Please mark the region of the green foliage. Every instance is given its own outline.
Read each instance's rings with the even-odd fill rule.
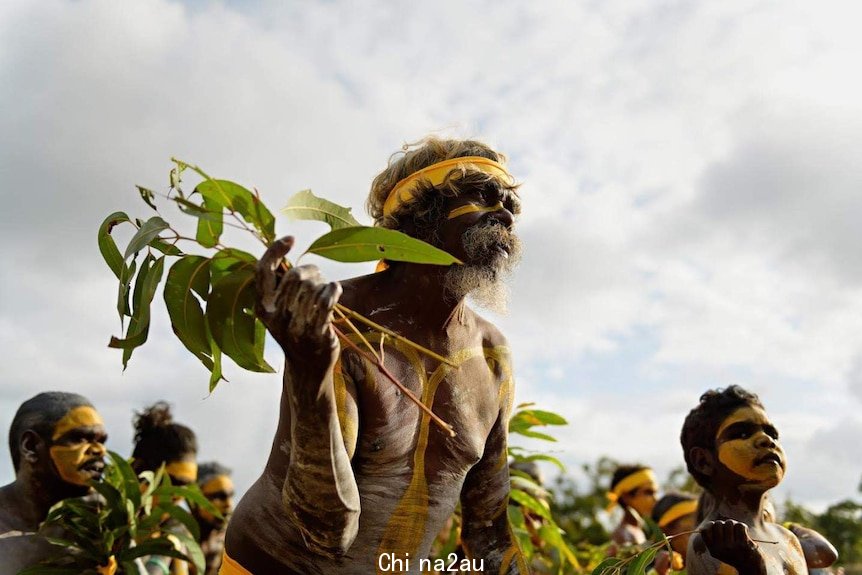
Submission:
[[[113,557],[117,564],[119,573],[139,573],[134,559],[147,555],[160,555],[188,561],[202,573],[204,566],[203,555],[197,542],[199,534],[197,522],[189,513],[175,503],[173,498],[183,498],[216,514],[216,510],[200,492],[197,486],[183,487],[172,486],[164,468],[141,474],[142,484],[128,462],[116,453],[110,452],[110,463],[106,466],[102,481],[93,484],[95,495],[79,499],[66,499],[53,506],[39,530],[52,544],[64,547],[68,552],[60,558],[25,569],[18,575],[35,575],[47,573],[97,573],[99,567],[107,565]],[[169,529],[169,519],[186,529]],[[181,540],[181,548],[176,547],[171,537]]]
[[[579,572],[580,568],[575,552],[566,539],[562,530],[555,520],[552,511],[549,492],[530,475],[510,467],[511,484],[509,517],[512,528],[520,544],[528,563],[542,565],[546,568],[561,573],[574,571]],[[509,420],[508,429],[511,437],[515,435],[552,442],[556,442],[556,437],[536,431],[536,427],[567,425],[567,420],[555,413],[532,408],[533,403],[520,404]],[[564,471],[565,467],[559,459],[546,453],[532,453],[518,446],[509,446],[509,456],[513,463],[523,463],[545,461],[552,463]]]
[[[117,310],[125,333],[123,337],[112,337],[108,346],[123,350],[122,361],[125,370],[134,350],[147,341],[151,319],[151,304],[168,266],[163,295],[173,331],[185,348],[197,358],[210,373],[210,392],[223,379],[222,356],[227,356],[243,369],[266,373],[275,371],[264,359],[265,329],[254,313],[255,290],[254,279],[257,257],[224,244],[225,228],[237,228],[250,234],[266,248],[276,239],[274,216],[257,194],[232,181],[212,178],[198,167],[175,159],[175,167],[170,172],[171,189],[164,196],[138,185],[138,192],[147,206],[158,212],[157,196],[174,203],[181,213],[195,218],[197,224],[195,238],[183,236],[158,214],[146,220],[132,219],[123,212],[113,213],[104,220],[98,231],[98,243],[101,254],[118,281]],[[348,209],[318,197],[306,190],[292,196],[284,210],[290,218],[321,221],[330,225],[330,232],[317,239],[306,252],[342,262],[374,261],[379,259],[441,265],[460,263],[452,256],[421,241],[392,230],[360,226]],[[134,234],[121,254],[111,233],[120,225],[132,226]],[[188,169],[202,178],[191,194],[186,195],[181,188],[183,175]],[[204,254],[186,254],[176,246],[180,241],[210,252]],[[165,258],[178,258],[171,266]]]
[[[292,196],[282,211],[291,220],[313,220],[325,222],[329,225],[331,230],[362,226],[352,215],[350,208],[346,208],[325,199],[317,197],[309,190],[303,190]]]

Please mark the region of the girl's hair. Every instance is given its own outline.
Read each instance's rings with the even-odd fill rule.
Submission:
[[[134,419],[135,437],[135,446],[133,452],[134,465],[136,472],[156,470],[162,463],[168,463],[184,459],[191,455],[196,455],[198,447],[194,432],[188,427],[178,423],[174,423],[169,404],[160,401],[136,414]]]

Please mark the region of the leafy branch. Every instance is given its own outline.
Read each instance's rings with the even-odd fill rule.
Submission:
[[[185,487],[173,486],[163,466],[155,472],[144,472],[138,478],[125,458],[109,451],[110,461],[106,466],[102,481],[93,483],[95,495],[80,499],[66,499],[53,506],[39,530],[52,545],[61,546],[66,550],[61,557],[24,569],[18,575],[100,573],[113,573],[116,568],[125,573],[138,573],[136,561],[144,556],[157,555],[184,560],[195,566],[200,574],[204,569],[204,556],[199,546],[199,525],[192,515],[174,502],[176,498],[182,498],[217,515],[217,511],[195,485]],[[181,527],[167,528],[167,520]]]
[[[179,340],[210,372],[210,393],[223,378],[223,356],[227,356],[242,369],[270,374],[275,370],[264,360],[265,326],[254,314],[256,256],[222,243],[225,226],[247,232],[266,248],[276,240],[274,215],[257,194],[232,181],[213,178],[198,166],[173,158],[174,167],[170,171],[170,190],[164,195],[137,185],[142,200],[158,214],[146,220],[133,219],[121,211],[109,215],[99,228],[98,243],[101,254],[118,280],[117,309],[125,335],[110,338],[109,347],[120,349],[125,370],[134,350],[147,342],[152,301],[165,272],[167,258],[177,258],[167,271],[163,295],[173,331]],[[442,265],[459,264],[458,260],[446,252],[397,231],[360,225],[347,208],[318,197],[307,190],[294,194],[283,211],[292,219],[321,221],[329,225],[330,231],[314,241],[304,253],[342,262],[386,260]],[[394,377],[383,364],[382,354],[373,348],[354,322],[411,346],[419,352],[451,365],[448,359],[376,323],[341,304],[336,304],[337,322],[332,326],[340,341],[377,366],[379,370],[451,436],[455,432]],[[157,200],[172,201],[181,212],[198,220],[194,238],[183,235],[160,216]],[[111,232],[119,225],[132,225],[134,232],[122,255]],[[187,196],[181,186],[184,174],[188,169],[203,178]],[[211,255],[189,254],[179,248],[180,242],[215,252]],[[363,350],[347,334],[353,332],[364,346]],[[282,268],[289,269],[292,264],[285,260]]]

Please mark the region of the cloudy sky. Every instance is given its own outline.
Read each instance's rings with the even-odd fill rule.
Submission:
[[[862,53],[855,3],[631,1],[518,3],[500,1],[434,2],[224,2],[12,0],[0,6],[0,429],[7,429],[17,405],[40,390],[75,390],[90,397],[107,419],[112,450],[130,453],[132,411],[160,398],[173,402],[176,418],[199,432],[202,459],[217,458],[234,468],[239,489],[244,490],[262,469],[276,424],[280,375],[249,375],[230,365],[228,382],[207,398],[207,374],[173,337],[163,306],[157,306],[151,336],[123,374],[119,354],[105,345],[119,330],[113,280],[96,247],[96,228],[107,214],[119,209],[146,216],[133,184],[165,190],[171,155],[197,163],[214,175],[257,187],[269,205],[280,206],[295,191],[306,188],[361,211],[370,181],[402,144],[430,134],[482,138],[506,153],[522,185],[524,260],[513,281],[509,316],[496,318],[514,346],[519,398],[562,413],[571,421],[555,450],[573,469],[602,455],[652,464],[662,476],[683,463],[677,437],[684,416],[704,390],[737,382],[760,394],[783,436],[790,469],[776,499],[788,496],[817,508],[857,493],[862,463],[852,452],[862,439],[862,257],[858,220],[862,205],[862,80],[857,70]],[[294,225],[281,218],[276,230],[297,233],[304,244],[325,230],[313,224]],[[365,272],[368,267],[321,265],[333,280]],[[0,451],[0,483],[13,478],[6,445]]]

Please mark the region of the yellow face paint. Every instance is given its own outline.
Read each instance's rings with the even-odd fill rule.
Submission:
[[[98,449],[100,453],[99,458],[104,456],[104,447],[99,443],[82,442],[68,446],[55,445],[50,447],[49,453],[56,466],[59,476],[66,482],[76,485],[86,486],[90,480],[95,479],[96,475],[91,471],[79,469],[81,465],[93,459],[93,453],[87,456],[92,447]]]
[[[165,468],[166,472],[172,477],[185,483],[190,484],[195,482],[197,478],[197,464],[192,461],[174,461],[166,464]]]
[[[641,517],[649,517],[651,514],[656,502],[656,496],[658,489],[658,484],[654,481],[638,487],[634,495],[629,498],[627,502],[628,506],[635,510]]]
[[[760,444],[763,426],[772,426],[763,410],[756,407],[744,407],[735,411],[724,420],[720,426],[716,437],[718,456],[719,461],[727,468],[739,476],[754,482],[764,482],[776,485],[783,479],[784,471],[783,467],[775,462],[765,462],[759,461],[768,451],[774,451],[784,461],[783,451],[778,443],[777,439],[771,440],[775,447],[765,448]],[[738,423],[747,423],[757,430],[743,437],[732,437],[724,438],[724,432],[731,426]]]
[[[652,486],[652,503],[654,506],[655,500],[655,491],[657,491],[657,481],[654,473],[651,469],[647,468],[635,472],[627,476],[614,486],[613,490],[605,494],[610,504],[607,507],[607,511],[611,511],[616,504],[623,495],[641,487]],[[628,505],[632,505],[630,501]]]
[[[501,202],[498,202],[492,206],[484,207],[471,203],[461,206],[450,211],[446,219],[452,219],[470,213],[486,213],[505,209]]]
[[[98,478],[98,473],[91,469],[82,471],[81,466],[86,463],[102,459],[106,452],[103,444],[97,441],[91,441],[87,439],[81,439],[73,442],[56,445],[52,445],[49,449],[49,453],[57,469],[58,475],[65,481],[71,484],[85,486],[92,480]],[[57,422],[52,434],[52,441],[56,441],[62,438],[71,431],[82,428],[103,427],[103,420],[92,406],[80,406],[72,409]]]
[[[204,483],[201,487],[201,491],[223,516],[227,515],[232,511],[233,505],[234,484],[228,475],[219,475]],[[216,517],[203,508],[199,508],[198,513],[201,518],[210,523],[217,523],[220,521]]]
[[[62,418],[56,423],[51,439],[55,441],[71,430],[82,427],[103,426],[104,422],[94,408],[90,406],[80,406],[72,409]]]

